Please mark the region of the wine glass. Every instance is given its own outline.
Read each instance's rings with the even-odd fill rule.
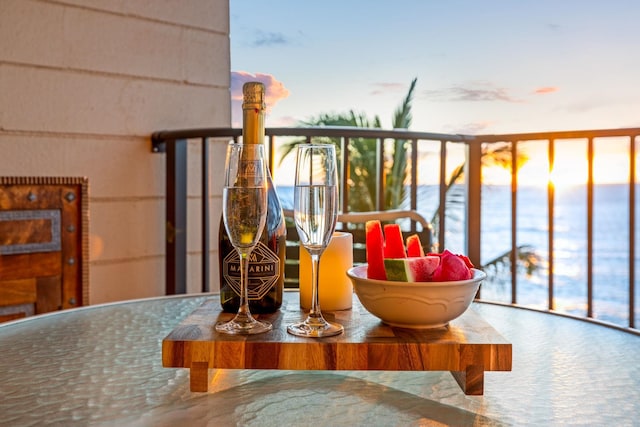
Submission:
[[[256,245],[265,226],[267,210],[267,178],[266,157],[263,144],[255,144],[230,143],[227,148],[223,194],[223,220],[226,231],[232,244],[239,254],[240,268],[240,301],[238,311],[234,318],[227,322],[218,322],[214,328],[219,332],[230,334],[256,334],[272,330],[272,325],[268,322],[257,320],[251,315],[248,302],[248,265],[250,254]]]
[[[318,279],[320,258],[330,241],[336,226],[338,197],[336,154],[334,145],[328,144],[298,144],[297,151],[294,196],[294,218],[301,244],[309,252],[312,262],[312,296],[310,312],[304,321],[287,326],[287,331],[294,335],[306,337],[322,337],[340,334],[343,330],[343,325],[328,322],[323,318],[319,304],[318,289]]]

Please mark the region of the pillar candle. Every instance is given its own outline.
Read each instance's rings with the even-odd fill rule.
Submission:
[[[353,265],[353,237],[351,233],[345,232],[334,232],[329,244],[321,256],[319,266],[319,303],[321,311],[331,311],[352,309],[353,285],[346,273]],[[311,285],[312,278],[311,263],[311,258],[307,250],[301,244],[300,249],[299,283],[300,287],[300,306],[304,309],[310,309],[312,292]]]

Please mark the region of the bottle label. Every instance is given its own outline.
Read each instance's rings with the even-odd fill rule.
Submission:
[[[248,296],[248,300],[258,300],[264,297],[276,283],[280,274],[280,265],[278,256],[260,241],[251,253],[248,264],[249,271]],[[224,259],[223,266],[223,274],[227,283],[238,296],[241,292],[240,259],[236,250],[232,250]]]
[[[256,177],[260,178],[263,176],[256,173],[261,170],[262,162],[259,160],[245,160],[240,163],[240,169],[242,171],[238,173],[239,177],[250,179],[255,179]]]

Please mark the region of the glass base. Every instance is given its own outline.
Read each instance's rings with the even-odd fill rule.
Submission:
[[[238,314],[235,318],[227,322],[220,322],[215,325],[215,329],[217,332],[234,335],[247,335],[263,333],[272,330],[272,324],[265,321],[259,321],[255,319],[250,315],[246,316]]]
[[[309,316],[305,321],[287,326],[287,332],[293,335],[304,337],[321,337],[334,336],[342,333],[344,330],[343,326],[339,324],[327,322],[323,317],[316,318]]]

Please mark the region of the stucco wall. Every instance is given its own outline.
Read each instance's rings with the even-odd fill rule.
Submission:
[[[227,0],[0,0],[0,176],[87,176],[90,184],[90,300],[91,304],[164,294],[164,155],[150,152],[150,134],[157,130],[195,127],[230,126],[230,96],[229,9]],[[199,229],[197,225],[189,228],[189,248],[192,276],[187,290],[199,291]],[[198,176],[189,178],[190,208],[197,210],[199,189]],[[212,217],[220,216],[219,189],[212,183]],[[199,165],[199,148],[195,145],[189,149],[190,160]],[[222,159],[223,144],[212,146],[212,159]],[[217,263],[212,263],[212,276],[217,278]]]

